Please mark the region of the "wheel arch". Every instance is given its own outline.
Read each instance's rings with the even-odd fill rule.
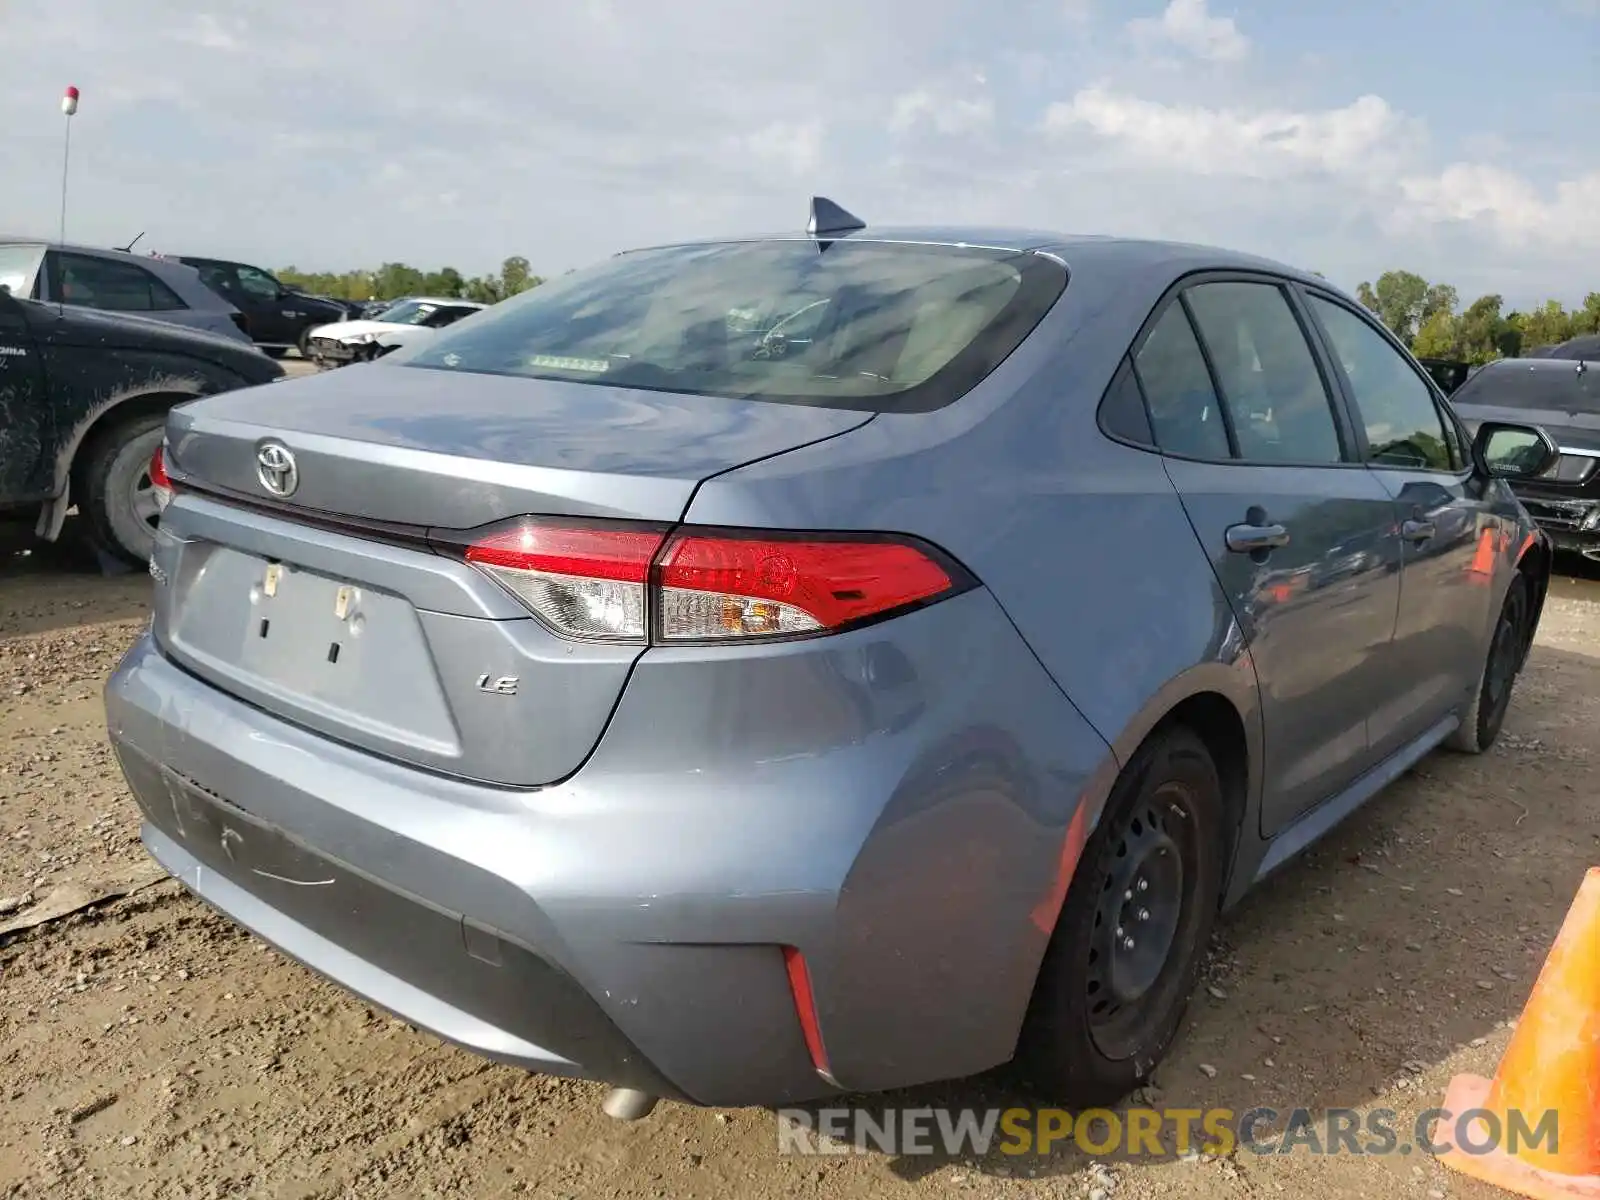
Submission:
[[[1200,664],[1178,676],[1154,694],[1111,744],[1119,764],[1127,764],[1146,740],[1173,723],[1187,726],[1205,742],[1223,776],[1229,830],[1234,840],[1228,851],[1233,854],[1260,795],[1263,733],[1254,664],[1246,651],[1231,663],[1216,661]]]
[[[95,406],[75,425],[58,449],[52,482],[52,498],[42,506],[35,532],[43,540],[54,541],[58,538],[68,510],[73,503],[76,468],[81,450],[101,434],[118,423],[135,417],[166,412],[178,404],[193,400],[206,393],[205,383],[197,378],[177,377],[150,382],[137,388],[116,392]]]
[[[1531,647],[1541,618],[1553,568],[1552,549],[1547,540],[1537,533],[1529,532],[1525,537],[1516,561],[1516,571],[1529,581],[1531,593],[1530,600],[1531,608],[1526,643],[1523,649],[1523,663]]]
[[[1223,884],[1219,902],[1225,907],[1240,893],[1236,883],[1244,851],[1259,844],[1253,817],[1258,812],[1264,754],[1262,725],[1254,666],[1246,652],[1230,663],[1214,661],[1192,667],[1156,692],[1110,744],[1118,773],[1094,795],[1083,838],[1085,845],[1097,832],[1116,782],[1143,744],[1164,730],[1180,724],[1198,735],[1212,755],[1221,779],[1225,808],[1225,834]],[[1050,923],[1059,919],[1059,909]]]

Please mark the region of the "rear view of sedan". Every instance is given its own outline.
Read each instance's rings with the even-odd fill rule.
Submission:
[[[1147,1078],[1175,1037],[1216,914],[1438,745],[1480,752],[1496,738],[1543,605],[1550,554],[1504,480],[1546,467],[1553,451],[1540,429],[1487,422],[1471,442],[1424,371],[1352,300],[1316,277],[1244,255],[1187,246],[976,229],[873,229],[819,200],[808,233],[635,251],[544,285],[376,364],[187,404],[168,421],[154,623],[107,684],[108,725],[152,854],[196,893],[290,955],[411,1022],[502,1062],[616,1084],[614,1111],[638,1114],[661,1096],[714,1105],[777,1103],[968,1075],[1017,1057],[1062,1103],[1110,1103]]]

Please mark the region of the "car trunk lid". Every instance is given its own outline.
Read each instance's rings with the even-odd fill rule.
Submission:
[[[441,371],[378,363],[218,396],[174,410],[167,424],[173,464],[180,473],[237,495],[271,502],[278,499],[260,481],[258,455],[264,442],[279,441],[294,455],[299,482],[288,503],[319,512],[418,526],[468,528],[526,512],[676,521],[700,481],[741,465],[865,425],[872,414],[841,409]]]
[[[484,782],[521,787],[552,783],[577,769],[597,741],[642,646],[573,641],[552,633],[491,577],[429,540],[428,531],[467,530],[524,514],[677,522],[699,482],[723,471],[860,427],[872,414],[800,406],[377,366],[209,398],[174,410],[168,422],[169,466],[180,490],[164,517],[151,573],[158,579],[155,634],[164,651],[194,673],[259,709],[391,759]],[[261,446],[276,443],[293,455],[297,480],[288,496],[274,496],[258,469]]]

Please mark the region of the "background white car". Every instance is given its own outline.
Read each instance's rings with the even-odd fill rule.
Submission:
[[[311,332],[309,342],[311,357],[320,365],[340,365],[356,361],[370,361],[396,348],[430,336],[436,331],[488,307],[481,303],[449,298],[415,297],[399,300],[372,319],[348,320],[318,327]]]

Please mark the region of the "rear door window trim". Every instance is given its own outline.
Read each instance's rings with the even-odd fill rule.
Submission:
[[[1173,303],[1182,303],[1186,319],[1199,344],[1229,432],[1230,449],[1235,456],[1226,460],[1165,451],[1157,444],[1142,444],[1109,431],[1100,413],[1121,368],[1120,361],[1097,407],[1096,423],[1103,435],[1116,443],[1177,460],[1218,465],[1300,469],[1343,470],[1366,470],[1366,445],[1336,361],[1332,358],[1319,325],[1314,325],[1299,296],[1299,281],[1267,272],[1222,268],[1203,268],[1180,277],[1163,292],[1133,338],[1124,357],[1135,366],[1133,374],[1146,408],[1146,420],[1155,434],[1147,397],[1136,367],[1136,356]],[[1215,281],[1262,284],[1274,287],[1283,295],[1301,330],[1322,381],[1343,453],[1355,456],[1338,462],[1263,462],[1239,458],[1233,431],[1231,407],[1215,374],[1209,350],[1183,296],[1190,288]]]

